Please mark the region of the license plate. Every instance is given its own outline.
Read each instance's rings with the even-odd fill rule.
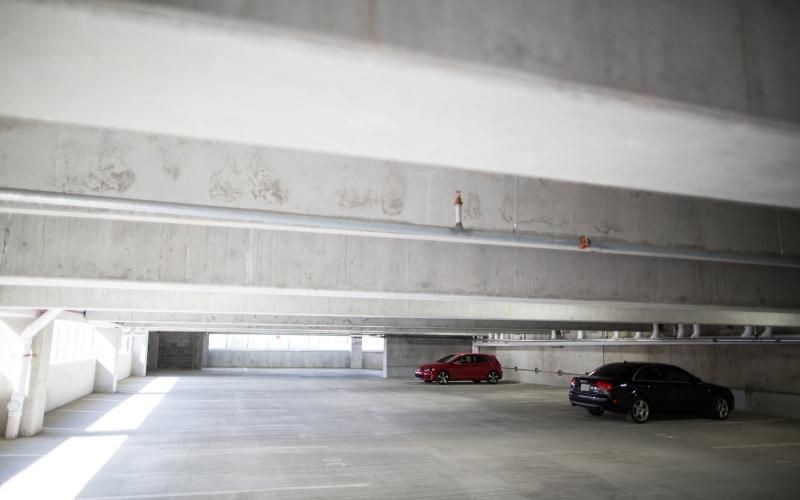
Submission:
[[[590,390],[591,385],[589,384],[581,384],[580,387],[580,391],[583,392],[589,392]]]

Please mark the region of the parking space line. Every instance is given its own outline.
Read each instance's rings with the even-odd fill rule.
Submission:
[[[788,443],[775,443],[753,444],[738,445],[716,446],[712,447],[712,449],[737,449],[760,448],[781,447],[785,447],[800,446],[800,442],[790,442]]]
[[[230,495],[290,491],[322,490],[329,489],[362,488],[370,486],[370,483],[352,483],[350,484],[310,485],[306,486],[293,486],[239,490],[224,490],[178,493],[147,494],[135,495],[110,496],[94,497],[77,497],[81,500],[126,500],[155,498],[180,497]]]

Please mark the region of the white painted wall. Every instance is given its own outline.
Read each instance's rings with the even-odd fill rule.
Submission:
[[[132,358],[132,352],[120,352],[118,356],[116,371],[117,379],[118,382],[127,378],[131,376]]]
[[[45,412],[58,408],[93,392],[95,369],[95,358],[55,363],[51,364],[47,382]]]

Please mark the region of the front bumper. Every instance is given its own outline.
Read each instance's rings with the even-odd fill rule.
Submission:
[[[434,379],[434,372],[432,371],[427,371],[427,372],[416,368],[415,373],[415,377],[420,379],[424,381],[433,381]]]

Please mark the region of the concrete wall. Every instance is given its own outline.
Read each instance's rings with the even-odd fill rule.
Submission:
[[[116,372],[118,382],[131,376],[132,356],[132,352],[120,352],[118,358]]]
[[[384,352],[379,352],[365,351],[362,352],[363,360],[363,368],[373,370],[383,370],[383,362]]]
[[[172,369],[199,369],[202,367],[203,341],[203,335],[191,333],[160,332],[158,336],[158,349],[157,353],[158,359],[156,370]]]
[[[88,359],[64,362],[51,363],[47,381],[45,413],[92,393],[94,389],[95,367],[96,360]]]
[[[234,350],[209,350],[209,367],[244,367],[285,368],[350,368],[350,351],[267,351],[245,350],[240,351]]]
[[[504,379],[525,382],[568,387],[572,376],[582,374],[606,363],[624,361],[648,361],[668,363],[681,366],[702,379],[735,389],[738,407],[762,413],[800,417],[800,380],[797,361],[800,357],[800,346],[790,345],[739,345],[704,344],[693,346],[621,346],[549,347],[480,347],[481,352],[496,353],[504,368]],[[563,375],[557,375],[558,370],[562,370]],[[537,367],[541,373],[533,372]],[[521,370],[515,372],[515,366]]]
[[[448,354],[472,351],[472,341],[468,338],[448,338],[426,337],[396,336],[387,336],[383,358],[383,374],[385,378],[413,378],[415,368],[421,364],[431,362]]]

